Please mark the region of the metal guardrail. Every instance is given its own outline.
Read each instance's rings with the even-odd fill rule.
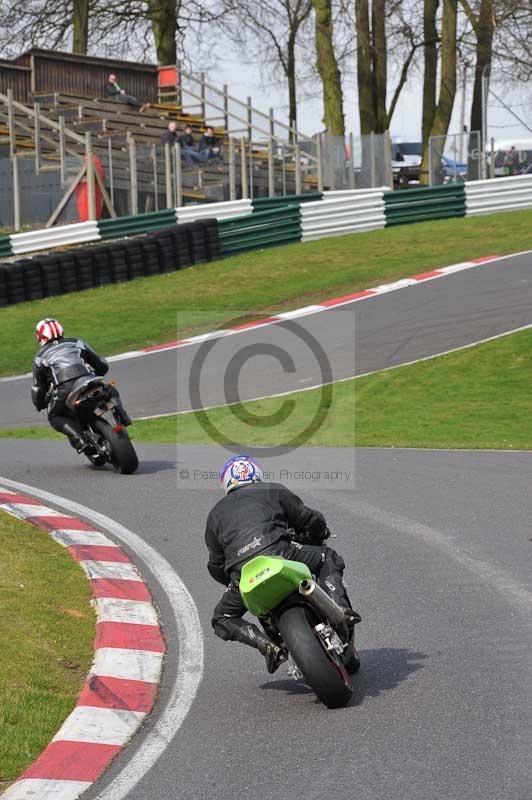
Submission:
[[[52,249],[56,247],[96,241],[101,238],[97,222],[85,222],[58,228],[54,228],[15,234],[10,237],[12,252],[15,256],[21,253],[35,252],[45,249]]]
[[[111,219],[102,220],[97,223],[102,239],[109,239],[138,234],[167,227],[177,222],[175,209],[166,209],[161,211],[122,217]]]
[[[384,197],[386,220],[386,226],[413,223],[423,221],[465,216],[466,212],[464,184],[448,184],[427,188],[398,190],[394,192],[387,192]]]
[[[366,190],[325,193],[324,198],[321,202],[308,203],[301,206],[302,241],[310,241],[332,236],[344,235],[349,233],[362,232],[384,228],[386,224],[384,196],[384,190],[364,189]]]
[[[532,208],[532,175],[520,175],[511,177],[469,182],[465,184],[465,192],[466,212],[467,216],[494,213],[498,211],[506,211]]]
[[[11,238],[10,236],[0,236],[0,257],[8,257],[12,255]]]
[[[254,212],[258,212],[293,204],[298,204],[319,201],[324,196],[322,192],[309,192],[304,194],[289,195],[274,197],[268,197],[254,198],[252,202]]]
[[[219,225],[222,255],[228,255],[254,249],[301,241],[301,229],[300,206],[295,204],[280,207],[276,209],[256,212],[249,216],[220,221]]]
[[[251,201],[247,199],[233,201],[183,206],[176,209],[177,220],[179,223],[199,220],[205,218],[214,218],[221,220],[239,217],[252,213],[253,209]]]

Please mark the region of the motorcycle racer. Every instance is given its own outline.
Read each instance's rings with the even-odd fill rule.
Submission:
[[[242,619],[246,611],[238,588],[241,569],[245,563],[259,553],[280,556],[285,559],[304,562],[316,577],[323,589],[345,609],[346,624],[351,630],[360,618],[352,609],[343,581],[344,561],[336,551],[323,544],[330,534],[325,519],[321,513],[308,507],[283,484],[266,482],[260,465],[253,459],[245,455],[238,455],[229,459],[222,468],[220,476],[225,495],[209,513],[206,525],[205,539],[209,554],[208,569],[213,578],[228,588],[215,608],[211,622],[216,635],[226,641],[237,641],[255,648],[265,657],[268,671],[272,674],[287,657],[287,653],[255,625]]]
[[[102,376],[106,374],[109,368],[106,359],[97,354],[87,343],[80,339],[64,337],[63,327],[57,319],[47,318],[38,322],[35,327],[35,335],[40,348],[34,359],[33,366],[33,382],[31,393],[33,404],[39,412],[48,407],[48,419],[52,427],[66,436],[74,449],[81,453],[87,449],[88,445],[83,437],[80,423],[66,405],[66,397],[86,378],[93,375]],[[129,425],[132,421],[122,405],[117,391],[114,389],[121,424]]]

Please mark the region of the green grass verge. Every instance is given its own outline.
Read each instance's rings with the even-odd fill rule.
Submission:
[[[258,251],[168,274],[49,299],[25,303],[0,310],[5,335],[0,350],[0,375],[15,374],[29,370],[35,350],[32,326],[42,317],[55,316],[61,319],[67,333],[84,337],[98,350],[106,355],[179,338],[227,323],[236,317],[268,313],[286,307],[294,307],[414,274],[418,272],[485,255],[500,254],[532,248],[532,210],[512,212],[510,237],[507,214],[436,221]]]
[[[326,395],[324,401],[327,412],[323,423],[304,444],[311,446],[380,446],[491,449],[532,449],[532,331],[524,331],[494,341],[414,365],[402,367],[334,385],[329,399]],[[134,423],[131,430],[134,441],[152,443],[194,443],[211,444],[215,441],[200,423],[205,417],[227,438],[244,446],[284,444],[300,433],[323,404],[321,390],[312,390],[283,397],[263,400],[232,407],[221,407],[199,415],[191,413]],[[289,402],[295,406],[284,423],[279,421],[283,405]],[[0,436],[27,436],[28,430],[0,431]],[[43,429],[30,429],[29,436],[42,439]],[[247,414],[256,415],[250,424],[240,419]]]
[[[49,742],[73,707],[91,663],[93,651],[94,614],[90,604],[90,585],[78,564],[49,535],[0,511],[0,615],[2,622],[2,645],[0,649],[0,791],[32,762]]]

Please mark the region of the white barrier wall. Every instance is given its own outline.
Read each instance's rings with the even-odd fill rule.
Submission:
[[[242,200],[182,206],[176,209],[177,223],[184,223],[206,218],[225,219],[242,216],[253,213],[253,207],[250,199],[243,199]]]
[[[13,254],[29,253],[60,246],[80,244],[99,240],[101,237],[96,220],[53,228],[44,229],[11,235],[10,240]]]
[[[302,241],[310,241],[327,237],[344,235],[349,233],[369,231],[384,228],[386,224],[384,198],[384,190],[380,189],[350,190],[334,192],[324,192],[324,200],[308,203],[302,203],[300,209],[301,217]]]
[[[465,183],[466,210],[466,216],[494,213],[498,211],[506,211],[528,208],[532,208],[532,175],[520,175],[504,178],[498,178],[490,180],[474,181]]]

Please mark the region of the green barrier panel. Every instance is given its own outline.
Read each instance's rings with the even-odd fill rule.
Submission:
[[[124,236],[143,233],[177,224],[175,209],[166,209],[161,211],[103,220],[98,221],[98,226],[102,239],[109,239]]]
[[[11,244],[11,239],[9,235],[0,236],[0,257],[5,257],[13,255]]]
[[[442,198],[452,195],[459,197],[465,197],[465,191],[464,184],[447,184],[439,186],[410,189],[396,190],[384,193],[385,206],[408,203],[416,201],[421,202],[425,201],[429,198]]]
[[[278,246],[295,242],[300,242],[301,238],[301,233],[299,228],[291,232],[271,234],[265,234],[262,236],[257,235],[235,243],[229,244],[222,241],[222,246],[221,251],[223,256],[226,256],[237,253],[270,247]]]
[[[291,212],[299,218],[299,205],[286,205],[277,208],[258,211],[253,213],[242,216],[219,220],[219,226],[221,231],[233,228],[243,229],[245,227],[254,227],[260,224],[264,220],[267,224],[271,224],[271,220],[277,219],[281,219]]]
[[[465,217],[466,212],[464,207],[463,209],[453,210],[442,210],[430,212],[424,212],[420,211],[415,213],[404,212],[403,214],[392,217],[387,217],[386,223],[386,227],[405,224],[410,224],[424,221],[454,218]]]
[[[275,208],[280,206],[284,206],[288,204],[299,204],[307,202],[315,202],[323,199],[323,192],[307,192],[309,193],[289,195],[276,197],[262,197],[253,199],[252,204],[254,211],[262,211],[271,208]]]
[[[423,221],[465,216],[465,191],[464,184],[446,184],[442,186],[414,189],[397,190],[393,192],[388,192],[384,194],[386,223],[386,227],[402,224],[409,224]]]
[[[415,214],[427,211],[435,211],[442,210],[442,211],[465,208],[465,202],[463,198],[448,198],[439,202],[432,198],[430,202],[405,204],[399,204],[386,209],[386,217],[392,217],[407,213]]]
[[[295,204],[256,212],[252,215],[219,221],[219,228],[222,254],[224,255],[297,241],[301,240],[301,228],[299,206]]]
[[[244,244],[258,238],[262,239],[267,238],[275,240],[276,235],[280,235],[285,233],[289,233],[295,235],[300,235],[301,231],[299,221],[290,220],[282,223],[278,223],[273,230],[268,225],[251,231],[241,232],[235,232],[230,235],[222,235],[220,239],[222,247],[231,246],[238,244]]]

